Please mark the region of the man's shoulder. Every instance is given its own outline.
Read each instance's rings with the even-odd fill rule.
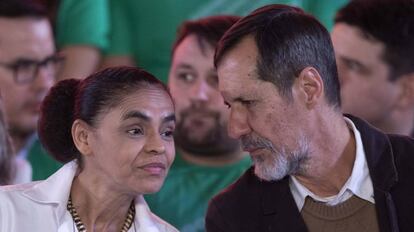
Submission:
[[[236,181],[223,190],[212,199],[212,201],[218,201],[218,202],[222,201],[226,202],[233,201],[236,197],[238,198],[247,196],[252,190],[254,185],[255,186],[259,182],[258,178],[255,176],[254,171],[254,167],[251,167],[245,171]]]
[[[414,139],[410,137],[406,136],[398,135],[394,135],[390,134],[388,136],[391,146],[393,156],[396,167],[401,173],[401,169],[404,169],[404,172],[408,172],[411,174],[409,175],[414,175]]]

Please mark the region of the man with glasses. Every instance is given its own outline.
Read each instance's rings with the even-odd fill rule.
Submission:
[[[49,89],[55,82],[55,76],[60,59],[55,53],[51,27],[44,9],[30,0],[2,0],[0,3],[0,90],[2,94],[4,102],[6,117],[9,127],[10,132],[17,155],[27,159],[31,163],[33,172],[32,179],[34,180],[45,179],[58,168],[60,164],[47,155],[43,150],[36,136],[36,129],[40,106],[43,99]]]

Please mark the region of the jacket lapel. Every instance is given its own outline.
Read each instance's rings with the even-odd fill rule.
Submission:
[[[391,195],[389,192],[392,186],[397,183],[398,179],[397,171],[395,165],[393,150],[389,140],[385,134],[370,126],[364,121],[350,115],[344,115],[352,120],[360,132],[365,152],[370,175],[374,189],[374,196],[377,215],[379,225],[382,232],[395,231],[399,230],[390,222],[396,223],[396,216],[393,212],[395,209]],[[395,220],[389,220],[393,218]]]
[[[263,220],[263,231],[283,231],[302,232],[307,231],[306,226],[298,209],[289,188],[289,177],[286,177],[280,181],[271,181],[273,182],[261,181],[260,183],[262,204]]]

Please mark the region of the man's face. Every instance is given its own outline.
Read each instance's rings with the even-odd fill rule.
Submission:
[[[235,139],[241,138],[243,149],[249,152],[255,164],[255,172],[258,177],[267,180],[276,180],[281,179],[287,175],[303,173],[305,167],[305,163],[308,159],[309,142],[306,136],[306,126],[305,106],[296,101],[296,92],[292,91],[293,97],[292,103],[280,95],[278,90],[272,83],[259,80],[256,67],[258,51],[254,41],[252,37],[246,37],[223,57],[218,67],[219,88],[226,102],[231,107],[228,129],[229,135]]]
[[[338,72],[341,84],[341,92],[342,108],[345,113],[350,113],[365,119],[375,126],[379,126],[389,119],[390,115],[395,109],[400,89],[397,81],[391,82],[389,79],[390,71],[388,65],[383,62],[382,57],[384,50],[384,45],[380,42],[365,38],[361,31],[357,28],[344,23],[337,23],[334,27],[331,35],[335,51],[338,68]]]
[[[231,152],[239,148],[239,143],[235,140],[229,138],[226,131],[228,111],[218,90],[217,75],[213,62],[214,52],[214,48],[205,42],[203,51],[200,47],[197,37],[194,35],[189,35],[179,44],[174,53],[169,78],[169,86],[175,102],[178,123],[175,138],[177,145],[185,151],[203,155],[218,155]]]
[[[54,82],[54,76],[49,75],[44,69],[40,68],[35,78],[32,82],[23,84],[17,84],[14,80],[14,75],[13,71],[2,66],[0,69],[0,88],[3,96],[6,114],[11,132],[14,134],[19,134],[26,135],[32,133],[36,128],[40,105],[47,92]],[[46,19],[34,19],[28,18],[14,19],[4,18],[0,17],[0,63],[12,64],[21,61],[41,61],[55,53],[50,24]]]

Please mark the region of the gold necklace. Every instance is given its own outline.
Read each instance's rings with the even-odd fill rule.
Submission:
[[[67,205],[67,209],[70,213],[72,217],[76,227],[79,232],[85,232],[87,231],[85,226],[82,222],[72,202],[71,196],[69,196],[69,199]],[[121,229],[121,232],[127,232],[130,228],[134,220],[135,214],[135,210],[134,201],[132,201],[128,211],[127,216],[123,225]]]

